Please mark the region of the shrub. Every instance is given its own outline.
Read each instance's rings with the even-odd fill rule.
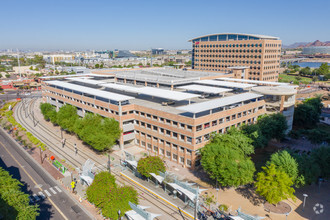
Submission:
[[[164,163],[160,157],[156,156],[148,156],[144,158],[143,158],[138,161],[137,169],[139,173],[148,178],[152,177],[151,176],[150,173],[153,173],[158,174],[159,171],[164,172],[166,171]]]

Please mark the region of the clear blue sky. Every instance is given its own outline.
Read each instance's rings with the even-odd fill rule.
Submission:
[[[146,49],[157,47],[173,49],[191,48],[191,44],[186,41],[190,39],[202,35],[226,32],[249,33],[277,36],[281,38],[284,44],[290,44],[296,42],[308,42],[316,40],[330,41],[330,0],[316,0],[312,1],[302,0],[279,0],[275,1],[265,0],[233,0],[229,1],[213,0],[202,1],[188,0],[164,0],[160,1],[154,0],[119,0],[115,1],[109,0],[48,0],[2,0],[0,14],[0,49],[15,48],[25,49],[29,48],[38,49]]]

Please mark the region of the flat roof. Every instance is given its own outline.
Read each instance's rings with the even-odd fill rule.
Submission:
[[[252,89],[253,91],[259,93],[266,95],[293,95],[297,93],[297,92],[294,86],[279,86],[275,87],[267,86],[261,86],[253,88]]]
[[[66,82],[60,81],[48,81],[45,83],[52,85],[62,87],[66,89],[73,90],[83,93],[92,95],[120,102],[120,101],[124,101],[128,100],[135,99],[134,97],[128,96],[110,92],[97,89],[95,89],[88,87],[74,84]]]
[[[243,79],[228,78],[224,77],[224,78],[219,77],[221,78],[217,78],[217,80],[229,81],[238,82],[254,83],[258,84],[271,85],[288,85],[289,83],[272,82],[266,81],[251,80]]]
[[[84,74],[75,74],[67,75],[51,76],[44,76],[39,78],[44,79],[51,79],[62,78],[71,77],[69,78],[76,77],[80,77],[89,76],[94,77],[92,76],[97,77],[109,77],[114,78],[114,75],[106,75],[96,74],[90,73],[86,73]]]
[[[240,83],[230,82],[215,80],[200,80],[198,81],[194,81],[194,83],[201,84],[217,86],[227,87],[234,88],[239,88],[243,89],[250,88],[255,86],[257,85],[251,84],[246,84]]]
[[[142,94],[166,99],[178,101],[187,100],[197,97],[201,96],[200,95],[187,93],[158,88],[152,87],[136,87],[111,83],[106,83],[108,84],[102,84],[102,86],[109,88],[115,89],[116,90],[134,93],[138,94]]]
[[[189,105],[185,106],[179,107],[177,109],[187,112],[193,113],[197,113],[222,107],[249,100],[258,98],[263,96],[263,95],[252,93],[242,93],[244,94],[240,94],[226,97],[212,100],[204,102]]]
[[[94,85],[104,84],[108,82],[106,82],[98,80],[86,79],[82,78],[78,77],[80,78],[66,78],[69,79],[72,81],[84,83]]]
[[[279,40],[279,37],[276,37],[264,35],[252,34],[236,33],[220,33],[216,34],[212,34],[200,36],[192,39],[187,42],[190,42],[194,40],[206,37],[222,35],[231,35],[231,36],[233,35],[238,37],[239,36],[243,36],[255,38],[264,39]],[[228,39],[231,40],[233,39]]]
[[[194,85],[190,85],[182,86],[178,87],[178,89],[183,89],[192,91],[205,92],[203,93],[217,94],[225,92],[232,91],[232,89],[223,88],[208,86],[201,85],[197,85],[193,84]]]

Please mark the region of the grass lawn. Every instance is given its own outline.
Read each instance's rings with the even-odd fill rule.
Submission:
[[[285,74],[279,74],[279,80],[277,81],[281,82],[285,82],[288,83],[292,81],[293,81],[294,84],[299,84],[298,79],[297,81],[296,76],[289,75]],[[313,81],[311,80],[313,79],[305,77],[301,77],[301,78],[300,82],[304,84],[308,84]]]

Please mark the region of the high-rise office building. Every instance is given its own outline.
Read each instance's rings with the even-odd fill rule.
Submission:
[[[221,34],[212,34],[198,37],[190,40],[193,48],[192,53],[192,69],[206,71],[227,72],[232,71],[233,68],[237,67],[241,68],[243,67],[247,70],[244,75],[241,75],[240,78],[252,80],[274,81],[278,81],[278,77],[280,64],[281,44],[281,40],[277,37],[247,34],[227,33]]]

